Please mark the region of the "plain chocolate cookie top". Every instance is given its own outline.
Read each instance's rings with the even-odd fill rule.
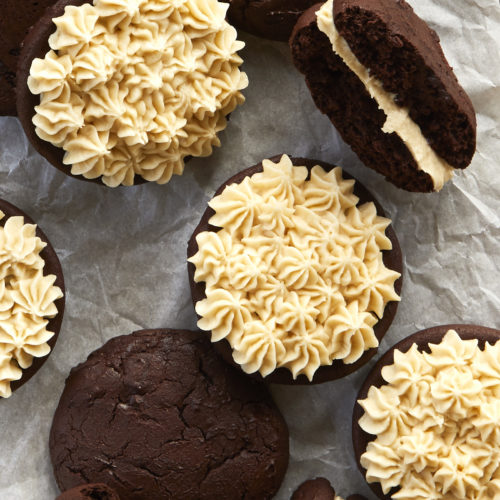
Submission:
[[[418,17],[404,0],[342,0],[334,3],[335,26],[359,60],[383,83],[385,90],[395,95],[395,102],[409,108],[410,118],[419,125],[423,135],[435,153],[456,168],[465,168],[470,162],[475,151],[476,122],[474,110],[469,98],[459,84],[444,56],[437,35]],[[290,44],[294,65],[304,75],[313,99],[319,110],[328,116],[342,137],[351,147],[365,165],[377,171],[397,187],[414,192],[430,192],[436,189],[432,177],[421,169],[407,145],[396,132],[385,133],[383,129],[387,116],[359,78],[332,49],[331,41],[317,26],[316,12],[323,6],[319,3],[307,10],[299,19],[290,38]]]
[[[76,487],[63,493],[56,498],[56,500],[120,500],[118,494],[112,489],[105,484],[101,483],[95,484],[87,484]]]
[[[221,0],[230,4],[227,16],[230,23],[238,28],[260,37],[281,41],[287,41],[297,20],[304,11],[314,4],[318,0]]]
[[[402,0],[337,0],[334,4],[335,25],[358,59],[383,83],[385,90],[396,95],[396,100],[401,106],[409,108],[412,119],[418,124],[435,151],[451,165],[456,168],[465,168],[470,164],[476,148],[476,117],[471,101],[459,83],[442,50],[438,35],[415,13],[410,5]]]
[[[291,497],[291,500],[335,500],[335,491],[328,480],[319,476],[318,478],[308,480],[301,484]]]
[[[335,491],[328,480],[322,477],[316,477],[318,478],[308,480],[301,484],[291,497],[291,500],[334,500],[341,497],[336,497]],[[348,497],[346,500],[367,500],[361,495],[356,494]]]
[[[1,5],[2,11],[0,17],[0,115],[16,115],[16,70],[22,42],[32,25],[42,16],[45,9],[54,3],[54,0],[2,0]]]
[[[50,451],[57,483],[62,490],[87,482],[104,482],[117,491],[122,500],[180,499],[187,500],[271,499],[278,490],[288,465],[288,428],[265,387],[247,377],[220,361],[205,334],[198,332],[163,330],[148,330],[114,338],[91,354],[87,360],[71,371],[54,417],[50,438]]]

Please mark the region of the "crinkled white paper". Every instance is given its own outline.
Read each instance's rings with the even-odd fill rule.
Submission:
[[[195,328],[196,319],[189,292],[186,268],[186,243],[215,190],[227,177],[269,156],[284,152],[340,164],[362,181],[374,193],[392,219],[404,253],[404,287],[398,313],[381,346],[381,352],[408,335],[420,329],[446,323],[475,323],[500,329],[500,41],[500,9],[499,0],[411,0],[417,12],[438,32],[449,61],[473,101],[478,117],[478,149],[472,165],[436,194],[409,194],[390,185],[383,178],[365,167],[340,139],[328,120],[315,108],[301,76],[292,65],[287,45],[241,35],[247,43],[244,67],[250,79],[246,104],[232,115],[228,129],[221,134],[222,146],[211,158],[190,161],[184,175],[163,186],[149,184],[136,187],[111,189],[69,178],[49,165],[28,144],[16,118],[0,118],[0,197],[10,201],[31,215],[49,236],[61,260],[67,285],[66,311],[60,337],[52,355],[36,377],[7,400],[0,400],[0,498],[7,500],[52,500],[58,493],[51,469],[48,447],[50,423],[69,370],[110,338],[144,328]],[[357,392],[374,361],[350,377],[315,387],[273,386],[272,390],[290,428],[291,463],[278,499],[287,500],[301,481],[320,475],[329,478],[340,495],[362,493],[374,499],[354,463],[351,441],[351,415]]]

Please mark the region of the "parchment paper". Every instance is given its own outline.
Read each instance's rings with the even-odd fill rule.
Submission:
[[[411,0],[416,11],[438,32],[449,61],[473,101],[478,117],[478,148],[472,165],[435,195],[409,194],[391,185],[363,165],[340,139],[328,120],[316,109],[301,77],[292,65],[287,46],[241,34],[247,45],[243,53],[250,82],[245,105],[233,113],[228,129],[221,135],[222,145],[211,158],[191,161],[182,177],[176,177],[168,184],[111,189],[72,179],[54,169],[30,147],[16,118],[0,118],[0,196],[20,207],[35,219],[51,240],[61,260],[67,286],[66,313],[57,346],[42,370],[10,399],[0,401],[0,498],[4,500],[52,500],[58,493],[50,465],[48,439],[51,420],[69,370],[110,338],[144,328],[195,328],[196,319],[189,292],[185,260],[187,241],[215,189],[228,177],[266,157],[285,152],[340,164],[364,183],[374,193],[393,220],[404,254],[404,288],[398,313],[380,348],[380,354],[399,340],[420,329],[446,323],[474,323],[500,328],[500,132],[500,9],[499,0]],[[321,475],[330,479],[339,494],[361,493],[373,498],[354,462],[351,441],[351,415],[357,391],[375,360],[348,378],[314,387],[271,387],[291,430],[291,458],[288,472],[277,500],[288,500],[295,487],[305,479]]]

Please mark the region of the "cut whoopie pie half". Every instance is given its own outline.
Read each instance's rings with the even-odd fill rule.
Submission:
[[[500,385],[500,331],[477,325],[450,324],[426,329],[409,336],[395,345],[382,356],[367,377],[358,394],[352,422],[354,452],[359,469],[374,493],[381,499],[400,498],[494,498],[498,490],[499,466],[488,459],[500,454],[500,437],[495,422],[499,411],[498,392]]]
[[[4,200],[0,201],[0,398],[8,398],[13,392],[30,380],[45,362],[52,351],[58,338],[64,314],[65,302],[63,272],[58,258],[48,238],[27,214]]]
[[[367,166],[379,172],[395,185],[408,191],[427,192],[440,190],[456,169],[463,169],[470,164],[476,148],[476,118],[470,99],[458,82],[442,51],[438,36],[413,10],[404,0],[329,0],[311,7],[299,19],[290,40],[294,64],[303,73],[317,107],[328,116],[344,140]]]
[[[227,117],[245,100],[240,91],[248,86],[247,75],[239,69],[243,61],[238,54],[245,44],[237,40],[236,30],[224,20],[229,5],[213,0],[183,3],[172,0],[159,4],[151,0],[139,3],[117,2],[110,0],[58,0],[44,14],[33,27],[24,41],[17,72],[17,105],[18,115],[28,138],[37,151],[58,169],[77,178],[99,182],[111,187],[139,184],[147,181],[165,184],[175,175],[181,175],[188,160],[193,157],[206,157],[221,143],[217,134],[227,126]]]
[[[364,364],[376,354],[379,343],[394,319],[402,286],[402,256],[397,238],[380,205],[362,185],[340,169],[324,162],[282,155],[266,160],[231,177],[216,192],[188,244],[188,270],[193,302],[199,318],[198,326],[210,334],[215,347],[226,361],[265,381],[286,384],[320,383],[348,375]]]

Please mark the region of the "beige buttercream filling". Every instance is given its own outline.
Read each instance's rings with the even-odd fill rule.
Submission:
[[[295,167],[286,155],[276,164],[268,160],[263,161],[263,172],[245,178],[241,183],[229,185],[208,204],[215,212],[209,223],[222,229],[217,232],[202,232],[197,235],[198,251],[189,261],[195,265],[195,281],[206,283],[206,298],[195,305],[200,318],[198,327],[212,332],[212,342],[226,338],[232,347],[234,360],[248,373],[260,372],[264,377],[279,367],[287,367],[295,377],[304,373],[310,380],[318,368],[340,358],[345,363],[354,363],[368,349],[379,345],[372,328],[382,316],[387,302],[400,299],[394,290],[394,283],[400,274],[386,268],[382,260],[382,250],[390,250],[393,246],[384,233],[391,220],[377,216],[373,202],[356,206],[359,200],[353,193],[354,181],[342,179],[342,169],[336,168],[327,173],[319,166],[313,167],[309,181],[307,167]]]
[[[58,313],[54,302],[62,296],[61,288],[54,286],[56,276],[43,274],[44,261],[40,256],[40,252],[47,245],[35,235],[36,225],[24,224],[24,217],[10,217],[0,229],[0,397],[9,397],[11,393],[10,383],[21,378],[22,370],[31,366],[33,357],[43,357],[51,351],[47,342],[54,334],[46,329],[48,322],[47,318],[52,318]],[[4,219],[4,215],[0,210],[0,219]]]
[[[421,353],[415,343],[406,354],[396,350],[394,354],[394,364],[383,367],[382,376],[387,383],[379,388],[371,387],[365,400],[359,401],[365,412],[359,423],[363,431],[376,436],[360,459],[367,472],[366,477],[369,482],[380,482],[385,494],[395,487],[400,488],[391,498],[419,500],[460,499],[491,500],[500,497],[500,341],[493,345],[486,344],[484,351],[479,349],[477,340],[464,341],[451,329],[439,344],[430,344],[431,353]]]
[[[54,19],[57,29],[49,39],[50,50],[44,59],[35,59],[32,64],[28,84],[32,93],[42,95],[33,120],[38,136],[65,151],[64,164],[71,165],[71,173],[89,178],[100,178],[108,186],[133,185],[135,173],[159,184],[168,182],[173,174],[183,174],[185,156],[209,156],[214,146],[221,145],[216,133],[226,128],[226,116],[245,100],[240,91],[248,85],[247,75],[239,70],[242,60],[236,53],[245,45],[236,39],[236,30],[224,20],[228,5],[212,0],[94,0],[94,5],[67,6],[63,16]]]
[[[432,178],[434,189],[438,191],[443,187],[444,183],[452,178],[454,170],[445,160],[438,156],[430,146],[418,125],[412,119],[409,114],[409,109],[397,105],[393,95],[384,90],[382,82],[370,74],[369,70],[360,62],[351,50],[345,39],[340,35],[335,26],[333,16],[333,0],[328,0],[317,12],[317,23],[319,28],[330,40],[333,50],[356,75],[361,81],[371,96],[385,113],[387,118],[382,130],[386,133],[396,133],[401,139],[412,154],[419,169],[425,172]]]

